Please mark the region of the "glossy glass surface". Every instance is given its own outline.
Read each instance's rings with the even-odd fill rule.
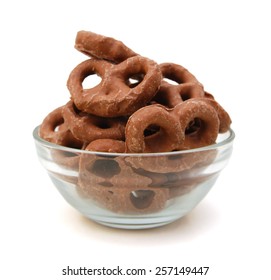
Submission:
[[[227,164],[232,152],[233,141],[235,136],[232,130],[219,136],[215,145],[197,149],[167,153],[145,154],[119,154],[92,152],[55,145],[40,138],[38,133],[39,127],[35,127],[33,133],[38,157],[42,165],[47,171],[52,181],[67,202],[88,218],[104,225],[120,228],[134,229],[158,227],[172,222],[182,217],[191,211],[206,195],[213,186],[220,173]]]

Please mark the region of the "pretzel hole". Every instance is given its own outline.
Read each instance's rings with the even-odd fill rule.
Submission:
[[[156,125],[149,125],[144,131],[144,137],[147,137],[155,134],[159,132],[160,131],[160,127]]]
[[[89,75],[84,79],[82,83],[83,89],[88,89],[93,88],[98,85],[101,81],[102,80],[101,77],[96,74],[93,74]]]
[[[59,130],[60,125],[59,127],[59,125],[54,128],[54,132],[58,132]]]
[[[58,125],[54,128],[54,132],[59,132],[60,131],[60,127],[61,125],[62,124]]]
[[[121,170],[118,163],[114,160],[102,159],[98,159],[92,165],[88,166],[86,166],[86,169],[91,173],[99,177],[106,178],[111,178],[116,175],[120,173]]]
[[[164,81],[170,84],[174,85],[178,85],[179,83],[173,79],[167,78],[163,78]]]
[[[149,190],[135,190],[137,191],[132,191],[130,194],[130,199],[132,204],[138,209],[144,209],[150,206],[153,201],[155,194],[153,191]]]
[[[168,132],[167,128],[162,126],[154,126],[154,129],[146,130],[143,132],[148,135],[144,137],[144,141],[145,143],[146,149],[151,150],[162,151],[160,152],[167,150],[169,145],[172,143],[171,136]]]
[[[108,122],[104,119],[105,120],[102,119],[96,122],[96,126],[101,129],[107,129],[111,127]]]
[[[191,98],[191,95],[187,92],[185,93],[181,93],[181,97],[183,101],[185,101]]]
[[[164,80],[170,83],[170,84],[177,85],[185,83],[184,78],[183,80],[183,75],[178,74],[173,72],[169,73],[166,73],[164,77]]]
[[[141,83],[144,78],[144,75],[142,74],[137,74],[132,76],[131,76],[127,79],[125,83],[131,88],[133,88],[137,86]]]
[[[64,120],[62,117],[58,119],[58,121],[57,119],[53,125],[53,131],[56,132],[60,131],[61,127],[61,126],[64,122]]]
[[[193,89],[195,89],[191,86],[187,86],[189,87],[185,87],[181,90],[180,95],[183,101],[185,101],[189,99],[193,98]]]
[[[203,124],[201,120],[198,118],[196,118],[189,122],[189,123],[185,130],[185,134],[190,136],[194,136],[193,135],[198,133],[201,128]]]

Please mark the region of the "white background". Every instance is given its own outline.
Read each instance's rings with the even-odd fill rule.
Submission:
[[[270,165],[270,132],[271,22],[269,1],[213,1],[209,0],[175,1],[123,1],[117,0],[77,1],[0,1],[0,70],[1,104],[0,114],[1,130],[1,182],[0,211],[1,235],[0,244],[1,264],[0,279],[102,279],[91,277],[63,277],[60,271],[68,265],[75,268],[82,266],[94,268],[119,266],[124,267],[153,269],[157,266],[210,266],[207,276],[186,277],[201,279],[270,279],[271,274],[270,265],[271,236],[270,223],[271,204]],[[117,38],[137,52],[160,62],[175,62],[188,68],[216,98],[231,115],[236,136],[233,155],[230,162],[207,197],[191,214],[172,224],[158,229],[135,231],[112,229],[94,223],[83,217],[65,202],[52,184],[37,158],[31,132],[51,110],[66,103],[69,98],[66,81],[70,71],[86,57],[74,49],[75,34],[82,29]],[[187,279],[179,276],[164,276],[163,279]],[[155,279],[160,278],[146,275],[143,279]]]

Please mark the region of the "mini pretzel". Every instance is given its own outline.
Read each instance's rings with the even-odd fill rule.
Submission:
[[[62,106],[49,113],[43,121],[40,127],[39,133],[41,138],[45,139],[47,141],[63,146],[67,147],[80,149],[84,147],[84,143],[73,136],[72,132],[69,129],[64,119],[62,114],[62,110],[64,106]],[[70,169],[78,170],[79,164],[79,157],[77,153],[63,151],[60,149],[52,149],[52,156],[56,162],[60,165]],[[75,179],[71,176],[65,175],[65,179],[70,181]],[[60,177],[60,174],[56,174],[54,175]]]
[[[220,122],[216,110],[209,104],[204,100],[196,99],[190,99],[174,107],[173,112],[179,119],[181,126],[184,130],[185,138],[183,143],[181,149],[190,149],[197,148],[209,145],[214,144],[217,138],[219,132],[219,128]]]
[[[120,118],[104,118],[84,113],[81,112],[77,109],[72,101],[69,101],[63,108],[63,116],[69,128],[72,132],[75,137],[80,140],[88,143],[94,140],[103,138],[110,139],[116,139],[120,140],[125,138],[125,121]]]
[[[113,117],[129,115],[148,103],[156,93],[160,86],[161,80],[162,79],[161,72],[157,64],[152,60],[139,56],[128,58],[128,59],[119,64],[115,65],[105,61],[93,59],[85,61],[77,66],[71,73],[68,80],[67,85],[73,100],[77,108],[82,111],[99,116],[106,117]],[[93,88],[88,89],[84,89],[82,85],[83,79],[92,74],[97,74],[102,78],[101,82]],[[130,84],[129,79],[135,77],[137,78],[142,76],[142,79],[135,86]]]
[[[69,129],[64,119],[62,114],[62,110],[64,106],[62,106],[58,108],[49,113],[45,118],[42,123],[39,130],[40,137],[47,141],[60,145],[73,148],[81,148],[83,143],[74,137],[72,133]]]
[[[168,155],[161,155],[138,157],[126,157],[125,160],[134,170],[143,170],[147,173],[154,173],[157,178],[157,174],[172,173],[177,173],[186,171],[190,170],[196,166],[206,166],[210,164],[214,159],[216,155],[216,151],[212,150],[208,150],[199,152],[193,152],[178,154],[173,153]]]
[[[126,125],[125,136],[126,134],[126,148],[128,152],[135,153],[163,152],[167,152],[179,149],[183,141],[184,137],[184,133],[178,121],[175,116],[169,113],[166,108],[158,105],[151,105],[143,107],[130,116]],[[148,136],[145,134],[150,130],[150,135]]]
[[[128,58],[138,55],[130,49],[120,41],[110,37],[108,37],[91,32],[87,31],[78,31],[75,42],[75,48],[79,51],[91,57],[108,60],[116,63],[120,63]]]
[[[101,86],[102,81],[97,85],[93,88],[89,89],[84,89],[82,84],[85,78],[91,75],[97,74],[100,77],[104,77],[106,71],[111,65],[110,63],[102,60],[94,59],[90,59],[83,62],[76,66],[70,74],[67,82],[67,86],[71,94],[71,98],[79,110],[88,112],[88,110],[82,110],[89,107],[89,95],[91,98],[93,94],[97,94]]]
[[[98,139],[93,141],[86,146],[85,150],[101,152],[118,153],[124,153],[125,151],[125,142],[120,140],[108,139]]]
[[[186,69],[182,66],[177,64],[171,63],[163,63],[159,65],[159,66],[162,73],[163,77],[177,83],[177,85],[170,83],[165,80],[162,81],[161,86],[154,98],[154,100],[170,108],[174,107],[178,104],[188,99],[193,98],[198,98],[204,96],[204,92],[202,84]]]
[[[214,99],[211,95],[207,93],[207,96],[205,92],[205,98],[201,98],[197,99],[205,102],[211,105],[216,111],[217,112],[220,123],[219,127],[219,131],[220,133],[224,133],[228,131],[230,127],[231,123],[231,119],[229,115],[220,104],[216,101]]]

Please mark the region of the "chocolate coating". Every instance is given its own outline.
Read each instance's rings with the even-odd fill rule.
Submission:
[[[67,85],[73,101],[79,110],[99,116],[106,117],[128,116],[143,106],[144,106],[153,98],[160,86],[162,77],[158,64],[151,60],[140,56],[136,56],[130,58],[119,64],[115,65],[105,61],[94,59],[87,60],[78,65],[71,73],[68,80]],[[82,85],[83,80],[88,76],[93,74],[97,74],[103,79],[98,85],[93,88],[88,89],[84,89]],[[128,79],[135,77],[142,77],[142,80],[135,86],[131,86]]]
[[[84,30],[78,32],[75,41],[75,48],[79,51],[91,57],[108,60],[116,63],[120,63],[128,58],[138,55],[130,49],[122,42],[113,38],[105,36],[88,31],[82,31]]]
[[[63,116],[69,128],[72,132],[75,137],[80,140],[88,143],[93,141],[97,139],[109,139],[124,140],[125,131],[125,127],[126,121],[122,118],[104,118],[89,114],[81,112],[76,108],[75,104],[70,100],[63,108]]]
[[[185,101],[174,107],[173,112],[179,119],[181,126],[183,129],[185,134],[185,138],[181,148],[183,150],[197,148],[210,145],[215,143],[219,132],[219,124],[220,124],[217,112],[212,106],[203,100],[201,100],[194,98]]]
[[[161,70],[164,80],[162,81],[161,86],[159,90],[155,96],[153,100],[166,106],[170,108],[173,108],[180,103],[188,99],[193,98],[198,98],[204,96],[204,92],[202,84],[198,81],[194,75],[190,73],[187,69],[180,65],[173,63],[163,63],[159,65]],[[170,83],[164,79],[172,80],[177,84]]]
[[[159,105],[150,105],[144,107],[140,109],[130,116],[126,125],[125,136],[126,134],[126,148],[128,152],[135,153],[163,152],[167,152],[179,149],[182,143],[184,138],[184,134],[179,122],[177,118],[173,115],[168,112],[166,108]],[[149,136],[145,136],[147,129],[152,130],[154,127],[154,132],[151,131]]]

